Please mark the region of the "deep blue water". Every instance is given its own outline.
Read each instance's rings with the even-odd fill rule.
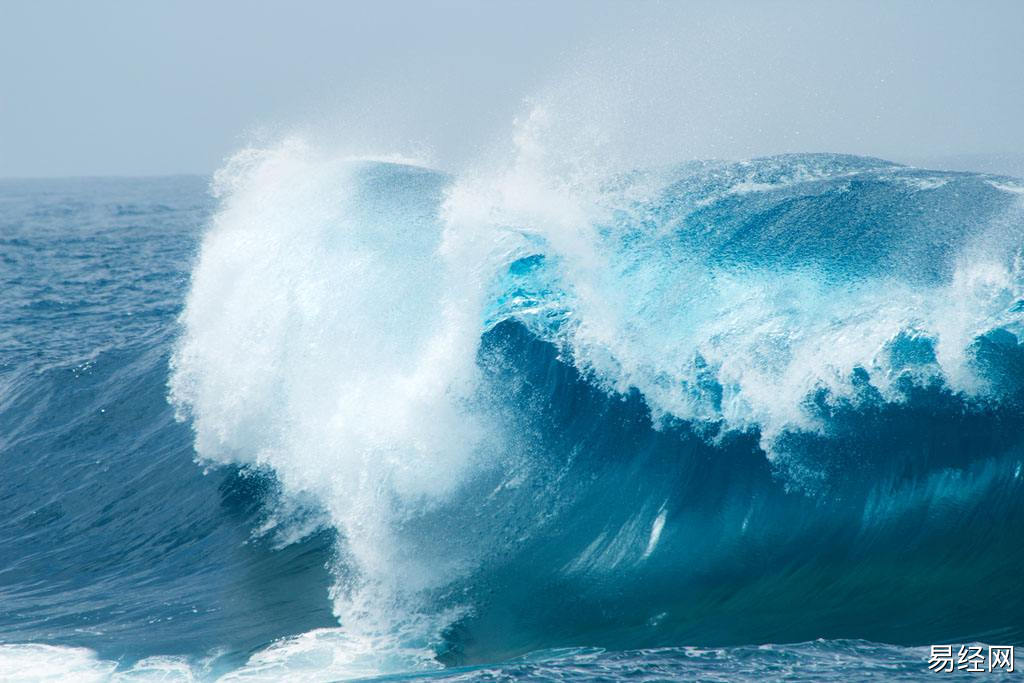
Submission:
[[[2,273],[0,384],[0,444],[4,469],[0,499],[0,638],[4,642],[33,642],[87,646],[110,658],[134,658],[154,652],[195,653],[217,646],[243,653],[276,637],[334,623],[327,600],[329,539],[325,534],[275,552],[269,543],[251,538],[269,483],[228,468],[206,472],[195,464],[190,429],[174,420],[167,398],[168,356],[199,235],[212,210],[206,179],[189,177],[146,180],[5,181],[2,185]]]
[[[303,157],[281,149],[234,161],[215,181],[196,177],[0,181],[0,677],[267,679],[327,680],[374,676],[452,680],[803,680],[926,679],[929,643],[1024,644],[1024,417],[1022,181],[978,174],[924,171],[859,157],[802,154],[735,164],[708,162],[568,182],[531,171],[463,179],[412,166]]]

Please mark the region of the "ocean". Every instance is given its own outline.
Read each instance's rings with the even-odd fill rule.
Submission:
[[[1024,645],[1024,345],[1024,181],[1006,176],[913,168],[870,157],[796,153],[740,162],[707,161],[628,171],[552,166],[526,154],[499,168],[454,174],[408,160],[337,157],[294,143],[241,152],[213,177],[0,180],[0,680],[538,680],[592,681],[931,680],[930,645]]]

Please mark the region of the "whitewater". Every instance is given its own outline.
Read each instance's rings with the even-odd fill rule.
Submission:
[[[548,141],[544,111],[525,118],[508,157],[455,173],[404,156],[346,156],[296,137],[236,154],[213,178],[0,182],[0,466],[0,678],[93,680],[334,680],[377,677],[440,680],[609,680],[926,679],[929,643],[1024,643],[1020,578],[1024,524],[1024,348],[1024,180],[1001,176],[915,168],[879,159],[825,153],[621,168],[563,153]]]

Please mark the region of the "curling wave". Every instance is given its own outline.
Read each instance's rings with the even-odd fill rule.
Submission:
[[[336,535],[332,597],[339,628],[309,633],[256,657],[325,647],[346,676],[502,660],[531,651],[584,645],[616,649],[855,638],[911,645],[942,641],[1022,641],[1020,579],[1024,453],[1021,246],[1023,184],[1010,178],[910,168],[875,159],[818,153],[615,173],[551,158],[527,129],[511,164],[453,177],[412,164],[327,157],[297,142],[237,155],[215,181],[222,204],[202,242],[171,363],[170,394],[181,418],[190,420],[201,459],[270,473],[282,492],[274,522],[306,533],[312,518]]]

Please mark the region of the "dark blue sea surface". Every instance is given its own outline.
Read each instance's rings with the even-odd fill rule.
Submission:
[[[167,396],[168,358],[199,238],[212,209],[205,178],[179,177],[137,180],[2,181],[0,191],[0,405],[0,641],[86,646],[109,658],[132,660],[151,653],[205,653],[213,647],[240,655],[279,636],[334,623],[327,598],[329,579],[325,566],[332,541],[326,533],[280,550],[252,535],[272,483],[230,467],[207,472],[196,465],[189,426],[175,421]]]
[[[739,163],[705,162],[567,181],[524,170],[463,178],[404,164],[317,158],[287,148],[240,155],[214,178],[0,180],[0,679],[327,680],[366,678],[445,680],[927,680],[930,643],[1024,645],[1024,257],[1024,182],[1005,177],[914,169],[858,156],[790,155]]]

